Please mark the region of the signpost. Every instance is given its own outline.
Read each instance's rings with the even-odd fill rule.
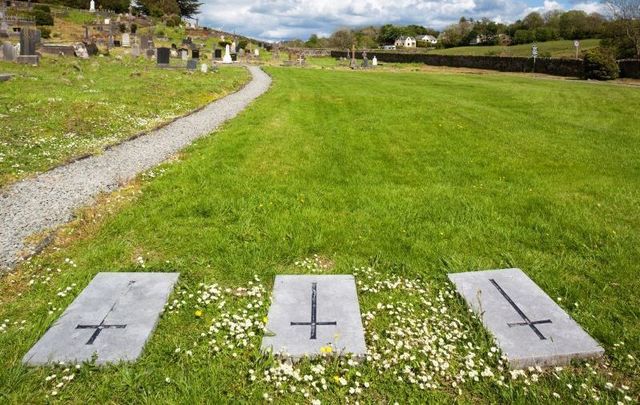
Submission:
[[[580,58],[579,57],[579,52],[580,42],[579,40],[575,40],[574,43],[574,45],[576,53],[576,59]]]

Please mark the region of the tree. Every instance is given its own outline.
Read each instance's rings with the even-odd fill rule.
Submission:
[[[611,11],[615,19],[619,21],[624,33],[627,38],[634,46],[636,58],[640,60],[640,0],[604,0],[604,2]]]
[[[137,0],[137,9],[143,13],[155,17],[161,17],[169,15],[179,15],[180,11],[178,4],[176,0]]]
[[[183,17],[192,18],[196,15],[199,14],[199,10],[203,3],[198,2],[198,0],[176,0],[180,11],[180,15]]]
[[[306,40],[305,46],[309,48],[317,48],[318,46],[319,39],[317,34],[312,34],[307,41]]]
[[[355,44],[355,39],[352,31],[348,29],[342,29],[333,33],[329,39],[330,46],[334,48],[345,49],[351,48],[352,45]]]
[[[544,24],[545,23],[543,17],[537,12],[533,12],[529,14],[523,19],[522,23],[526,29],[530,30],[534,30],[538,28],[541,28]]]

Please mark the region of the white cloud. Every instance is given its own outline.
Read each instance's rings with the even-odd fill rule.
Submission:
[[[355,27],[388,23],[401,24],[418,24],[440,29],[456,21],[462,16],[477,18],[487,17],[496,21],[509,22],[521,17],[532,11],[546,11],[563,7],[556,0],[546,0],[540,5],[530,5],[534,0],[397,0],[238,0],[232,2],[225,0],[205,0],[200,17],[201,23],[230,32],[236,32],[256,38],[267,40],[298,38],[306,39],[312,34],[328,34],[340,27]],[[577,5],[585,8],[592,7],[598,3],[581,3]]]

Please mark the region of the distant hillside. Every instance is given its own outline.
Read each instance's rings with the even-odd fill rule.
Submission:
[[[433,50],[426,52],[431,54],[454,55],[487,56],[518,56],[527,57],[531,55],[532,44],[521,44],[523,45],[503,46],[467,46]],[[575,57],[574,41],[570,40],[559,40],[557,41],[541,42],[537,44],[540,57]],[[600,41],[599,39],[585,39],[580,41],[580,51],[594,48],[598,46]]]

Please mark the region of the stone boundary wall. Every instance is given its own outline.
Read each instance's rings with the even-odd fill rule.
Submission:
[[[640,59],[623,59],[617,61],[620,69],[620,77],[629,78],[640,79]]]
[[[494,70],[509,72],[533,72],[559,76],[578,77],[582,76],[583,70],[583,63],[581,59],[536,58],[535,71],[533,58],[517,57],[483,56],[470,56],[423,54],[416,54],[377,52],[372,50],[367,52],[369,58],[376,56],[379,62],[396,63],[424,63],[428,65],[471,68]],[[347,51],[332,51],[330,56],[338,58],[347,56]],[[361,51],[355,51],[358,59],[362,58]]]

